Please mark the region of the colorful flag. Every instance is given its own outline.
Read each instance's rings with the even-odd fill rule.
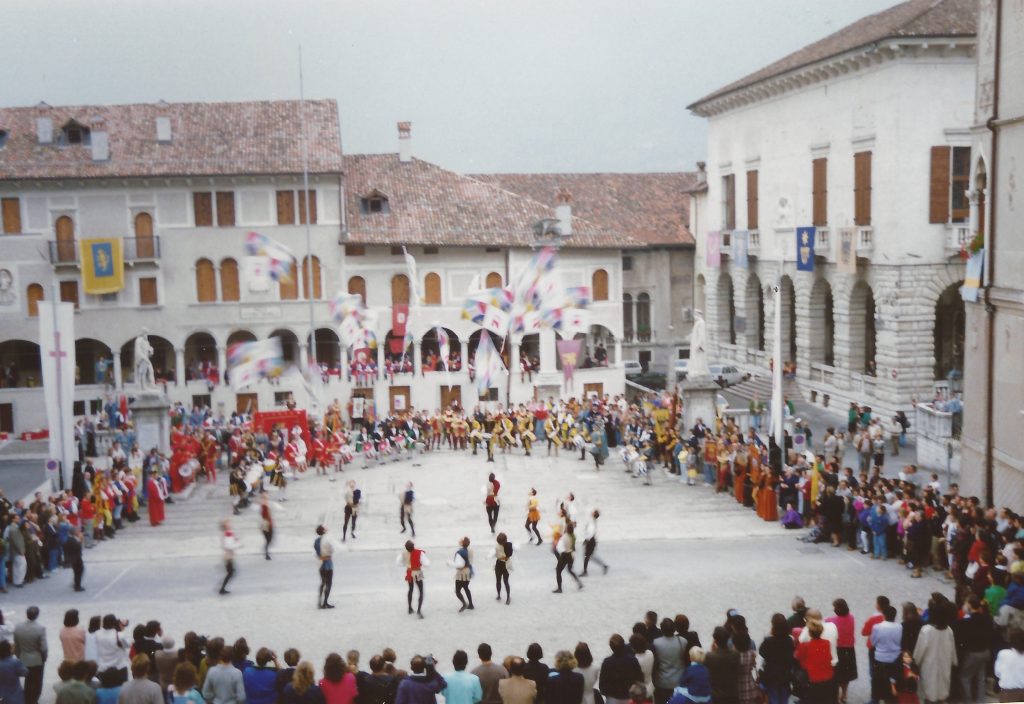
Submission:
[[[49,458],[61,461],[65,486],[70,487],[73,465],[77,455],[74,433],[73,407],[76,363],[75,350],[74,303],[39,300],[38,308],[41,371],[47,420],[49,449]]]
[[[403,245],[403,251],[407,269],[407,273],[410,283],[410,292],[412,304],[417,306],[422,304],[423,300],[420,290],[419,280],[417,270],[416,261],[413,255],[408,252]]]
[[[706,241],[706,266],[710,269],[715,269],[720,268],[721,261],[720,242],[721,235],[720,231],[715,230],[707,232]]]
[[[84,293],[98,295],[114,293],[124,288],[124,263],[122,242],[120,238],[80,240],[80,251]]]
[[[855,228],[842,228],[839,230],[840,242],[837,264],[837,269],[842,272],[855,275],[857,270],[855,244]]]
[[[568,332],[584,331],[589,324],[590,318],[590,311],[576,308],[570,308],[563,311],[562,325],[562,329]]]
[[[592,294],[589,286],[566,287],[565,291],[566,307],[573,308],[586,308],[592,303]]]
[[[476,375],[475,379],[478,392],[478,396],[484,396],[499,374],[505,370],[499,354],[492,342],[489,334],[485,331],[481,331],[475,355],[474,366]]]
[[[557,340],[557,349],[561,360],[564,379],[566,385],[571,384],[575,367],[578,365],[579,356],[582,348],[582,340]]]
[[[450,339],[446,330],[439,326],[435,328],[435,335],[438,345],[440,360],[446,371],[447,370],[449,361],[450,351]]]
[[[260,256],[245,256],[243,259],[243,278],[250,292],[265,292],[269,290],[270,286],[270,274],[269,261],[266,257]]]
[[[737,230],[732,232],[731,237],[731,255],[736,267],[742,269],[748,269],[748,242],[749,234],[747,230]]]
[[[357,293],[347,293],[340,290],[329,304],[329,313],[332,319],[336,323],[342,323],[346,318],[353,317],[357,320],[361,320],[365,311],[362,300],[362,296]]]
[[[239,343],[231,346],[228,351],[228,365],[230,372],[230,381],[233,389],[237,391],[258,381],[263,378],[280,375],[284,368],[284,364],[281,337],[273,336],[263,340]]]
[[[509,329],[510,315],[499,307],[489,306],[485,312],[482,323],[482,327],[486,330],[493,332],[503,337],[506,335]]]
[[[970,256],[967,262],[966,267],[964,282],[961,288],[961,295],[963,300],[969,302],[977,302],[979,292],[982,282],[985,249],[982,248]]]
[[[409,304],[394,304],[392,307],[392,335],[400,339],[405,337],[408,323],[409,313]]]
[[[262,256],[268,260],[268,268],[270,277],[276,281],[291,281],[291,268],[295,261],[295,257],[287,247],[265,235],[251,231],[247,234],[245,245],[247,256]]]
[[[816,227],[798,227],[796,231],[796,237],[797,269],[801,271],[814,272],[815,241]]]

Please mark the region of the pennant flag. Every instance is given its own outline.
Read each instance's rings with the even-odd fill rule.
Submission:
[[[707,232],[706,241],[706,266],[710,269],[715,269],[720,268],[721,261],[720,242],[721,231],[714,230]]]
[[[409,316],[409,304],[396,304],[392,306],[392,335],[398,338],[404,338],[406,333]]]
[[[251,231],[247,234],[245,245],[247,256],[262,256],[268,260],[268,268],[270,277],[276,281],[291,281],[291,269],[295,261],[295,257],[287,247],[265,235]]]
[[[582,340],[557,340],[557,349],[561,360],[564,379],[566,385],[571,384],[575,367],[578,365],[579,356],[582,348]]]
[[[963,300],[969,302],[977,302],[982,280],[985,248],[982,248],[970,256],[967,262],[966,267],[964,282],[961,288],[961,295]]]
[[[797,270],[802,271],[813,272],[814,268],[814,255],[816,227],[797,227],[796,234]]]
[[[70,487],[73,465],[78,456],[74,439],[73,403],[76,365],[74,327],[74,303],[39,300],[38,308],[41,370],[48,429],[49,458],[61,461],[65,487]]]
[[[114,293],[124,288],[124,263],[122,243],[120,238],[80,240],[80,252],[84,293],[98,295]]]
[[[258,381],[263,378],[280,375],[284,368],[284,363],[281,338],[274,336],[266,339],[253,342],[236,343],[228,351],[228,365],[230,372],[230,381],[233,389],[237,391]]]
[[[732,232],[731,237],[731,255],[736,267],[742,269],[748,269],[748,246],[749,234],[747,230],[737,230]]]
[[[530,311],[521,316],[514,326],[516,332],[520,332],[524,334],[530,334],[539,333],[542,328],[542,315],[540,311]]]
[[[476,351],[474,365],[476,373],[476,384],[479,396],[484,396],[495,380],[498,374],[505,370],[499,354],[492,342],[490,336],[486,331],[481,331]]]
[[[446,371],[448,368],[450,349],[450,339],[446,330],[439,326],[435,328],[435,336],[438,344],[440,360]]]
[[[837,265],[838,270],[846,273],[855,275],[857,270],[855,244],[855,232],[854,228],[843,228],[839,229],[840,243]]]
[[[363,346],[354,350],[353,355],[353,359],[355,362],[364,366],[373,362],[374,358],[373,352],[371,348],[367,346]]]

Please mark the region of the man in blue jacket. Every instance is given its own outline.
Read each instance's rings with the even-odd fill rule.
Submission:
[[[432,656],[425,657],[417,655],[410,660],[411,674],[402,680],[398,687],[395,704],[435,704],[437,695],[445,689],[447,684],[444,678],[436,672],[436,662]]]

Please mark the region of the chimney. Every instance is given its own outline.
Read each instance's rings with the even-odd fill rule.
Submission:
[[[411,152],[411,122],[400,122],[397,124],[399,137],[399,161],[402,163],[408,163],[412,161]]]
[[[702,184],[706,183],[707,179],[706,168],[706,162],[697,162],[697,183]]]
[[[108,134],[106,130],[105,121],[100,117],[93,117],[90,121],[90,137],[91,155],[93,161],[105,161],[109,160],[109,147]]]
[[[556,215],[559,222],[559,228],[563,236],[567,236],[572,234],[572,215],[571,196],[569,192],[563,188],[558,193],[556,199],[557,203],[556,208]]]
[[[36,124],[38,143],[42,145],[47,145],[53,143],[53,125],[51,117],[36,117]]]
[[[155,118],[156,138],[158,143],[166,144],[172,142],[171,123],[170,118],[165,116],[159,116]]]

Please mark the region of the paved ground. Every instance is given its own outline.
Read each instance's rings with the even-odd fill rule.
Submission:
[[[73,594],[67,572],[3,596],[3,610],[19,612],[32,602],[41,606],[54,652],[60,654],[56,637],[64,609],[74,606],[87,616],[112,612],[136,622],[156,618],[179,640],[186,629],[232,638],[245,634],[253,646],[267,645],[279,651],[294,644],[319,667],[327,651],[357,648],[367,657],[387,644],[395,647],[403,661],[416,652],[432,652],[445,664],[458,646],[472,652],[481,640],[491,642],[497,654],[522,653],[531,641],[540,641],[548,655],[584,639],[604,658],[610,633],[625,633],[650,608],[662,614],[687,613],[705,643],[730,607],[746,613],[754,638],[761,639],[774,611],[786,611],[795,593],[826,609],[834,597],[845,596],[859,621],[868,616],[876,593],[887,593],[895,601],[926,602],[929,592],[950,587],[937,578],[913,580],[894,562],[875,562],[845,550],[809,545],[704,487],[688,487],[660,474],[651,488],[626,475],[616,456],[599,472],[567,453],[559,458],[508,456],[489,466],[479,458],[446,452],[425,456],[419,468],[407,462],[345,472],[359,481],[366,497],[358,538],[340,547],[336,562],[334,612],[315,609],[316,566],[311,547],[316,523],[326,521],[335,540],[340,532],[343,484],[309,476],[289,486],[288,500],[277,513],[278,534],[270,563],[262,558],[257,513],[249,511],[235,521],[244,546],[230,597],[214,593],[221,574],[216,523],[231,513],[224,486],[203,486],[188,500],[168,507],[168,523],[155,529],[141,522],[87,553],[86,593]],[[523,541],[526,494],[533,485],[542,496],[542,526],[552,520],[556,499],[574,490],[581,508],[601,507],[600,553],[612,566],[607,576],[592,568],[583,592],[568,584],[564,595],[552,595],[554,560],[547,547],[533,547]],[[415,481],[417,536],[434,562],[427,571],[426,620],[418,621],[405,614],[405,585],[395,559],[405,537],[398,530],[398,494],[407,480]],[[484,481],[493,469],[502,483],[500,527],[518,542],[511,607],[495,602],[488,553],[492,544],[482,507]],[[472,584],[478,609],[457,614],[451,569],[444,565],[463,534],[472,538],[478,574]],[[860,648],[862,676],[853,689],[851,702],[867,699],[866,653]],[[60,659],[53,656],[48,665],[48,683]]]

